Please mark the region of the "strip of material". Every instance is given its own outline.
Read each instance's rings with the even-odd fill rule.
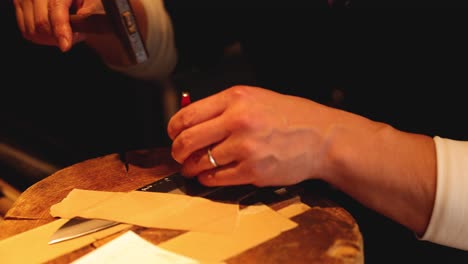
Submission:
[[[206,232],[221,233],[232,232],[236,227],[238,220],[239,208],[238,204],[232,204],[212,201],[204,198],[178,194],[134,191],[128,192],[109,192],[74,189],[69,193],[67,197],[60,202],[52,206],[50,211],[52,216],[70,219],[74,217],[80,217],[92,219],[101,219],[147,227]]]
[[[198,260],[203,263],[208,262],[221,262],[240,253],[269,240],[279,235],[283,232],[297,227],[296,223],[287,218],[297,215],[309,209],[308,205],[301,203],[288,206],[284,210],[277,212],[265,205],[258,205],[250,206],[241,210],[240,215],[239,224],[233,233],[227,234],[219,234],[196,232],[188,232],[162,243],[158,244],[158,246],[167,250]]]

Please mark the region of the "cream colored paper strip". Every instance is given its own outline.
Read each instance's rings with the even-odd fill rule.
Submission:
[[[284,216],[288,218],[291,218],[303,213],[311,208],[310,207],[310,206],[301,202],[298,202],[291,204],[277,211],[279,213]]]
[[[196,232],[188,232],[162,243],[158,244],[158,246],[167,250],[204,262],[221,262],[242,252],[277,236],[283,232],[296,227],[296,223],[265,205],[254,205],[246,208],[240,211],[239,224],[233,233],[227,234],[219,234]],[[301,203],[298,205],[294,204],[281,211],[288,215],[294,216],[308,210],[308,206]]]
[[[239,212],[239,224],[233,233],[207,233],[192,231],[183,234],[158,245],[160,247],[182,255],[196,259],[203,263],[214,263],[221,262],[246,250],[262,243],[284,232],[297,226],[297,224],[286,218],[300,214],[309,209],[307,205],[300,203],[296,203],[282,209],[277,212],[264,205],[258,206],[251,206]],[[33,264],[46,262],[90,244],[95,241],[131,227],[127,224],[122,224],[94,233],[81,237],[51,245],[48,242],[52,234],[68,220],[60,219],[50,223],[0,241],[0,259],[2,264],[29,263]],[[212,225],[225,225],[221,220]],[[223,221],[229,221],[227,217]]]
[[[204,198],[184,195],[154,192],[143,192],[139,191],[123,192],[109,192],[74,189],[70,192],[68,196],[59,203],[52,206],[50,211],[52,216],[56,217],[69,218],[78,217],[104,219],[147,227],[218,233],[232,232],[237,225],[239,209],[238,204],[231,204],[212,201]]]

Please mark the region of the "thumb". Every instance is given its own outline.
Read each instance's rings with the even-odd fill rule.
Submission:
[[[49,2],[49,8],[50,12],[49,15],[54,35],[58,42],[59,46],[62,51],[66,51],[70,49],[71,45],[72,37],[72,32],[69,19],[69,11],[71,4],[71,0],[53,0]]]

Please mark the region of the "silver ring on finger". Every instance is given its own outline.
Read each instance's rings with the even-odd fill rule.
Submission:
[[[214,158],[211,151],[211,148],[208,148],[207,152],[208,158],[210,162],[213,166],[215,168],[219,166],[215,159]]]

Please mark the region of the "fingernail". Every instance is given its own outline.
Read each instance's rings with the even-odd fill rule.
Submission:
[[[59,47],[63,53],[64,52],[67,51],[69,47],[69,43],[70,43],[68,39],[64,37],[59,37]]]

